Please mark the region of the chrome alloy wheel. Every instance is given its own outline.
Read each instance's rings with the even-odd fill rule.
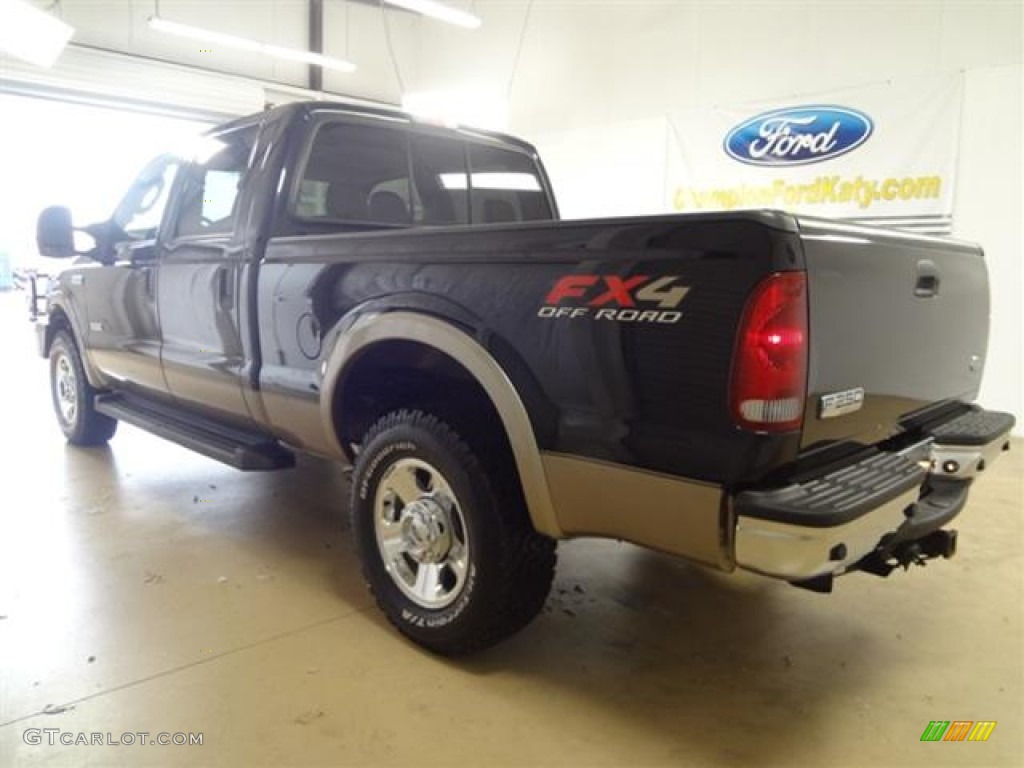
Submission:
[[[54,387],[57,403],[61,417],[66,424],[73,425],[77,414],[77,403],[78,385],[75,370],[72,362],[67,354],[61,353],[57,358],[55,365]]]
[[[454,602],[466,581],[469,564],[469,537],[459,502],[443,475],[427,462],[413,458],[402,458],[390,466],[382,476],[374,499],[374,523],[377,545],[387,572],[405,596],[420,606],[429,609],[442,609]]]

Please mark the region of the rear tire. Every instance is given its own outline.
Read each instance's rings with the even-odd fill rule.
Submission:
[[[529,623],[542,608],[554,576],[555,542],[532,529],[519,493],[499,493],[494,489],[510,487],[507,478],[490,476],[474,450],[447,424],[424,412],[401,410],[386,415],[367,432],[353,473],[351,505],[353,528],[368,588],[391,623],[409,639],[435,652],[451,656],[475,652],[500,642]]]
[[[74,445],[93,446],[107,443],[116,431],[118,421],[95,411],[94,400],[96,392],[88,382],[77,346],[69,333],[62,330],[57,333],[51,345],[49,355],[52,402],[59,425],[67,440]]]

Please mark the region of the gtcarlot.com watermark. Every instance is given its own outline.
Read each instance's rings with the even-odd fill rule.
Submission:
[[[28,728],[23,733],[23,740],[27,745],[75,746],[203,746],[204,733],[165,732],[153,733],[143,731],[115,734],[111,732],[75,732],[52,728]]]

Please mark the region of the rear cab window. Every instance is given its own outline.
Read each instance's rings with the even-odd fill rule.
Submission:
[[[316,124],[300,164],[300,170],[287,210],[296,222],[316,225],[315,230],[360,231],[390,228],[469,225],[553,219],[554,214],[540,169],[531,154],[483,139],[388,122],[340,116],[325,119]]]
[[[468,224],[470,220],[470,199],[467,184],[468,175],[466,149],[462,141],[426,135],[414,135],[412,139],[411,155],[416,183],[417,200],[416,223],[422,225],[445,225]]]
[[[316,132],[304,165],[297,195],[292,212],[296,217],[307,220],[356,224],[372,224],[406,226],[411,223],[411,196],[406,132],[393,127],[330,121],[320,126]]]
[[[531,158],[523,153],[491,146],[470,144],[469,152],[472,224],[543,220],[553,218],[548,198]]]

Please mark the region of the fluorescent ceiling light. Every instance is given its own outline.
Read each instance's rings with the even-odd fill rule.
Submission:
[[[383,0],[388,4],[440,20],[455,25],[472,29],[480,27],[482,23],[480,18],[472,14],[452,7],[436,0]]]
[[[357,67],[350,62],[308,51],[288,48],[260,42],[223,33],[169,21],[157,16],[152,16],[149,20],[149,28],[162,32],[198,40],[235,49],[257,52],[280,59],[315,65],[342,72],[353,72]]]
[[[0,0],[0,50],[20,59],[42,67],[51,67],[72,36],[74,29],[63,21],[22,0]]]

